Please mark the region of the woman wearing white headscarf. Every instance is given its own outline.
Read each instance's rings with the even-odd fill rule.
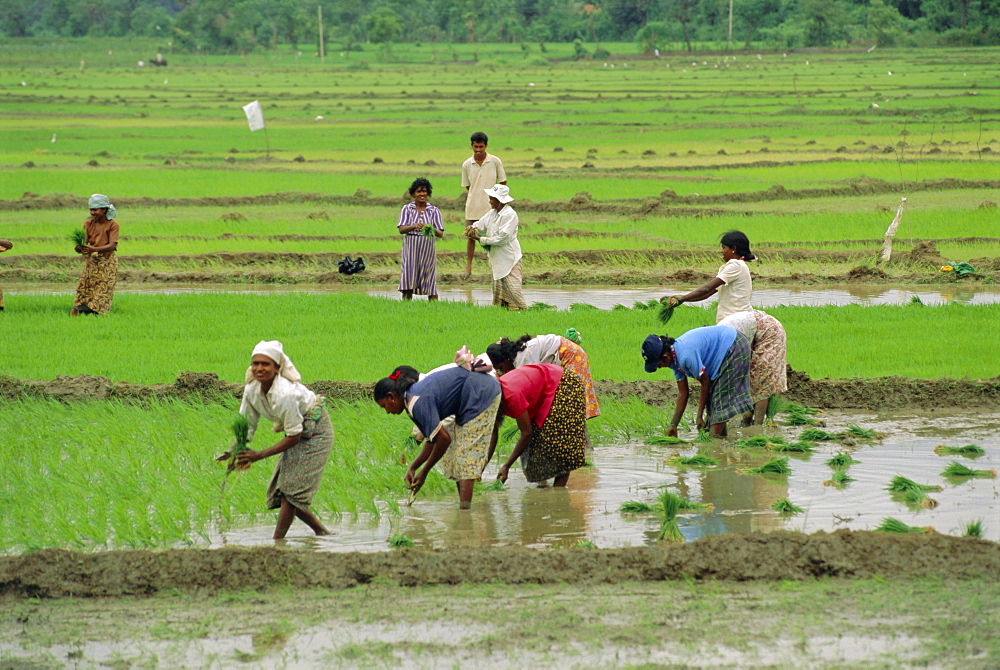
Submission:
[[[285,355],[281,341],[260,341],[253,351],[250,367],[246,371],[246,381],[240,411],[250,422],[248,441],[252,439],[261,417],[273,422],[273,431],[284,433],[284,438],[265,450],[246,450],[236,456],[237,464],[247,466],[255,461],[281,454],[267,491],[267,509],[280,509],[273,539],[284,538],[295,516],[303,521],[318,535],[329,535],[328,531],[309,508],[312,499],[319,487],[324,469],[334,444],[334,432],[328,415],[322,403],[323,399],[301,384],[301,377],[291,360]],[[230,458],[226,452],[218,460]]]
[[[85,265],[77,286],[74,305],[71,311],[72,317],[81,314],[105,314],[110,311],[117,275],[117,250],[119,234],[119,225],[116,219],[116,210],[106,195],[94,194],[89,199],[90,218],[82,225],[86,236],[85,243],[75,247],[75,251],[85,256]]]

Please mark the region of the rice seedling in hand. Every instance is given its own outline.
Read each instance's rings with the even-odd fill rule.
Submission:
[[[809,442],[803,441],[792,443],[786,442],[777,444],[771,447],[772,450],[782,452],[812,453],[816,451],[815,446]]]
[[[831,474],[831,479],[823,482],[823,486],[828,486],[841,487],[845,486],[851,482],[855,481],[855,479],[849,476],[845,470],[836,470]]]
[[[70,241],[73,242],[74,246],[78,246],[86,244],[86,232],[82,229],[74,229],[71,234],[67,236]]]
[[[845,452],[839,452],[825,462],[829,467],[837,469],[849,467],[850,465],[859,463],[860,461],[853,459],[851,455]]]
[[[653,446],[667,446],[681,444],[686,444],[686,441],[676,437],[668,436],[649,436],[644,442],[645,444]]]
[[[243,415],[238,413],[231,426],[235,439],[234,447],[230,451],[230,457],[227,463],[227,474],[235,469],[245,470],[249,469],[250,465],[237,465],[237,456],[241,453],[248,450],[249,420]]]
[[[786,498],[780,498],[771,505],[772,509],[783,514],[798,514],[803,512],[803,509],[793,504]]]
[[[387,540],[388,544],[394,549],[400,549],[413,547],[416,543],[410,538],[404,534],[397,533],[390,536]]]
[[[421,230],[422,235],[426,237],[435,237],[435,228],[431,225],[425,225]]]
[[[942,487],[934,485],[925,485],[919,484],[901,475],[897,475],[891,481],[886,490],[895,493],[904,493],[910,490],[918,490],[926,492],[931,491],[941,491]]]
[[[802,431],[799,436],[799,440],[806,441],[828,441],[837,439],[836,435],[816,428],[810,428]]]
[[[982,538],[982,520],[977,520],[967,524],[966,526],[964,536],[971,537]]]
[[[933,451],[938,455],[959,455],[971,458],[976,458],[984,455],[985,451],[982,447],[972,444],[958,447],[939,445]]]
[[[619,512],[625,514],[636,514],[649,513],[654,511],[654,506],[641,501],[626,501],[620,505]]]
[[[657,316],[660,323],[665,324],[669,322],[673,316],[675,309],[682,303],[675,297],[671,296],[660,300],[660,307]]]
[[[743,470],[751,474],[790,474],[791,470],[788,456],[783,458],[773,459],[760,466]]]
[[[690,457],[675,456],[667,460],[681,465],[699,467],[715,466],[719,464],[719,461],[713,457],[700,454],[698,454]]]
[[[942,476],[956,478],[996,478],[997,474],[996,470],[988,470],[982,469],[978,470],[972,469],[956,461],[951,461],[942,472]]]
[[[885,517],[879,526],[874,529],[877,531],[902,533],[917,532],[931,532],[934,530],[930,527],[922,527],[910,526],[897,519],[890,517]]]
[[[676,516],[683,502],[681,498],[668,490],[664,490],[660,495],[659,500],[662,507],[661,514],[661,527],[658,536],[658,540],[670,542],[683,542],[684,538],[679,529],[676,522]]]

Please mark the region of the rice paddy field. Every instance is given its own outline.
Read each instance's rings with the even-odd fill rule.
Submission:
[[[326,667],[530,664],[535,667],[664,664],[937,665],[995,666],[1000,547],[997,332],[1000,276],[1000,79],[997,49],[848,52],[709,52],[640,57],[634,45],[608,45],[608,61],[571,61],[571,45],[554,45],[545,58],[514,45],[416,45],[386,61],[374,51],[317,57],[288,48],[243,57],[170,53],[168,68],[137,67],[160,47],[142,42],[12,40],[0,46],[0,237],[15,244],[0,256],[0,473],[0,601],[0,665]],[[504,490],[476,489],[472,513],[457,513],[452,483],[434,473],[412,508],[404,504],[408,420],[387,415],[366,396],[371,383],[404,362],[423,370],[445,363],[462,344],[479,351],[501,336],[563,332],[571,326],[582,332],[604,411],[589,424],[594,451],[565,491],[528,487],[516,470]],[[638,343],[651,332],[677,333],[714,322],[713,307],[685,306],[663,327],[648,300],[693,289],[716,274],[720,233],[746,231],[762,261],[752,267],[762,303],[787,328],[791,400],[819,410],[805,427],[786,411],[771,428],[735,431],[734,440],[700,443],[689,425],[676,445],[662,443],[676,392],[667,377],[642,373]],[[272,465],[264,461],[228,480],[212,458],[227,447],[249,352],[260,339],[281,339],[308,383],[328,394],[337,442],[313,508],[335,533],[318,539],[296,522],[286,542],[272,548],[273,515],[262,504]],[[520,220],[526,284],[535,308],[514,314],[479,304],[472,292],[489,288],[485,258],[465,282],[460,168],[475,130],[490,134],[489,150],[503,159]],[[86,218],[87,196],[107,193],[120,212],[119,283],[111,315],[77,319],[66,316],[81,264],[66,236]],[[429,177],[447,228],[438,248],[439,303],[393,300],[399,269],[398,213],[411,180]],[[506,650],[476,617],[440,618],[441,635],[413,652],[429,622],[409,613],[462,601],[533,624],[521,651]],[[722,611],[777,612],[758,633],[713,627]],[[825,610],[831,599],[841,603],[844,620],[865,622],[844,639],[804,613]],[[676,543],[664,542],[664,491],[693,504],[676,512]],[[663,642],[663,631],[706,631],[719,648]],[[622,606],[601,582],[620,583],[630,602],[653,596],[678,607]],[[255,99],[262,103],[268,131],[250,133],[241,107]],[[906,198],[890,261],[878,260],[885,230]],[[364,257],[368,269],[349,278],[336,270],[343,257]],[[579,631],[616,626],[599,650]],[[363,593],[372,613],[355,613],[348,594]],[[961,261],[974,266],[969,275],[940,270]],[[559,611],[518,606],[537,597]],[[122,623],[118,632],[95,625],[106,618]],[[133,603],[155,603],[141,618]],[[299,598],[316,603],[304,618]],[[270,445],[263,429],[252,448]],[[849,436],[852,425],[876,435]]]

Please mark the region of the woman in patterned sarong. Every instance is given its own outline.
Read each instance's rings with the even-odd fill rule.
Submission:
[[[86,236],[85,243],[75,247],[75,251],[85,257],[85,264],[78,283],[71,315],[76,316],[80,314],[105,314],[110,311],[117,275],[118,260],[116,253],[119,235],[119,225],[116,219],[116,210],[106,195],[94,194],[89,200],[90,218],[82,225]]]
[[[725,437],[728,420],[750,409],[752,405],[750,394],[749,376],[751,352],[748,339],[731,326],[719,325],[691,329],[676,339],[667,336],[649,335],[642,344],[642,355],[645,360],[645,372],[652,373],[665,366],[673,370],[678,389],[678,395],[675,410],[667,435],[677,438],[677,429],[687,405],[689,396],[688,377],[698,379],[701,387],[695,425],[700,430],[710,425],[713,437]]]
[[[404,478],[412,493],[419,491],[432,468],[440,462],[441,474],[455,481],[462,511],[470,508],[475,481],[479,480],[497,441],[497,417],[501,396],[500,385],[492,375],[458,366],[431,372],[418,381],[418,372],[410,366],[399,366],[390,375],[376,382],[373,394],[374,401],[389,414],[407,413],[424,438],[422,450],[410,465]]]
[[[254,349],[245,377],[246,381],[240,411],[250,421],[249,439],[253,439],[260,417],[273,422],[272,430],[284,433],[284,438],[264,450],[248,450],[236,455],[237,465],[242,466],[276,455],[280,455],[267,491],[267,509],[280,509],[273,537],[277,540],[284,538],[295,517],[306,523],[317,535],[329,535],[328,531],[311,510],[310,504],[321,483],[323,472],[334,443],[334,432],[321,396],[315,394],[301,383],[301,376],[286,354],[280,341],[261,341]],[[231,455],[228,451],[217,460],[226,460]]]
[[[13,247],[13,242],[5,239],[0,239],[0,253],[7,251]],[[4,309],[3,293],[0,289],[0,311],[1,313]]]
[[[552,478],[555,487],[566,486],[571,471],[585,465],[586,430],[586,396],[583,384],[574,372],[553,364],[544,363],[524,365],[503,373],[499,379],[503,392],[503,411],[505,415],[516,419],[520,435],[506,462],[501,466],[497,478],[506,483],[510,468],[519,457],[526,479],[530,482],[543,483]]]
[[[427,295],[429,300],[437,300],[436,275],[436,239],[441,238],[444,232],[443,220],[440,210],[427,202],[433,190],[431,183],[426,178],[418,178],[410,185],[409,194],[414,200],[402,208],[397,226],[398,232],[404,236],[401,263],[401,276],[399,290],[404,300],[411,300],[413,295]]]

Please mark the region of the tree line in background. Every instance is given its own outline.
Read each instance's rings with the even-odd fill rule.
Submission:
[[[318,0],[0,0],[0,34],[9,37],[159,37],[174,50],[242,53],[284,45],[318,49],[319,6],[322,10],[325,42],[346,52],[372,42],[391,53],[393,45],[404,43],[518,43],[526,50],[537,49],[544,53],[546,42],[575,42],[577,58],[607,56],[600,43],[635,41],[639,51],[652,53],[659,49],[694,49],[697,44],[731,42],[733,48],[782,48],[860,45],[897,46],[971,46],[1000,44],[1000,0],[603,0],[592,4],[563,0]]]

